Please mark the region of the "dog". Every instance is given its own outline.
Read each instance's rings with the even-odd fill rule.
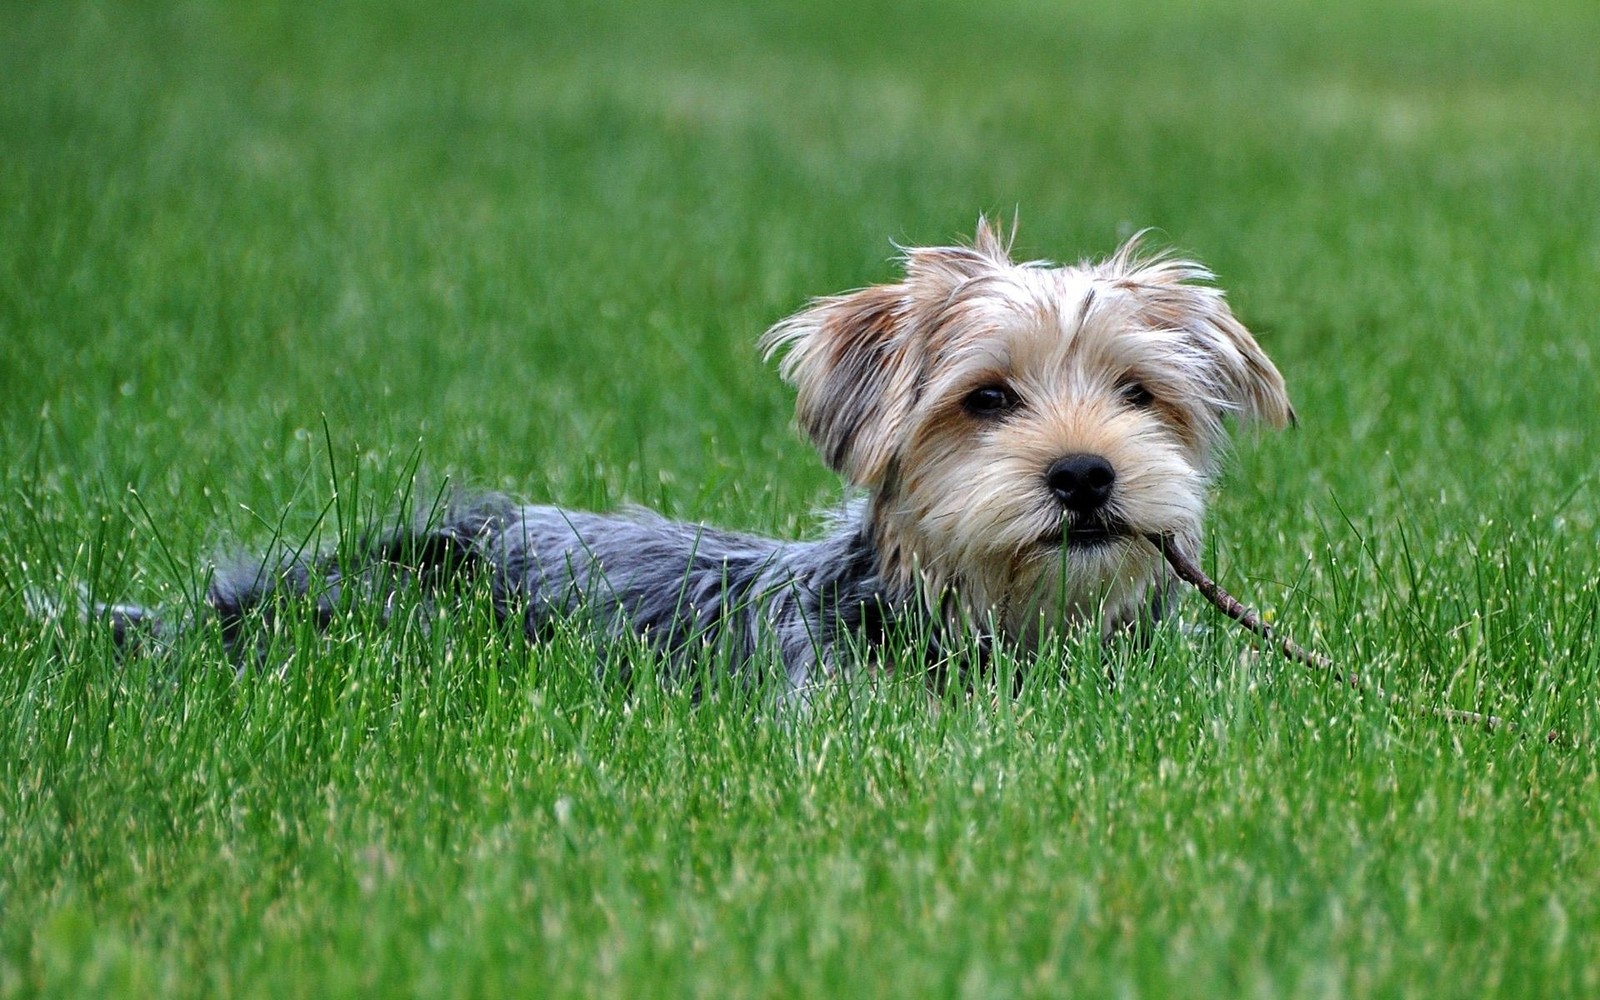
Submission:
[[[1158,545],[1196,551],[1229,417],[1281,428],[1295,419],[1282,376],[1199,264],[1170,253],[1143,253],[1140,234],[1102,261],[1059,267],[1043,261],[1014,262],[1004,233],[981,218],[971,245],[902,248],[900,280],[815,300],[767,331],[760,344],[796,391],[797,424],[852,492],[819,540],[783,541],[668,520],[642,510],[600,514],[516,502],[500,495],[459,496],[437,514],[345,553],[238,560],[215,570],[201,617],[215,618],[229,647],[246,658],[264,623],[298,601],[324,621],[353,601],[376,601],[386,614],[406,585],[435,595],[446,581],[486,576],[495,614],[536,640],[575,620],[605,646],[638,641],[678,668],[709,654],[733,671],[776,666],[792,691],[801,691],[864,658],[912,655],[938,677],[1000,645],[1026,655],[1054,636],[1087,627],[1108,636],[1158,620],[1172,585]],[[146,638],[168,639],[195,619],[173,623],[137,604],[101,607],[124,647]]]

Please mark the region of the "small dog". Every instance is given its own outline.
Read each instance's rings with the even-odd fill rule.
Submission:
[[[797,421],[828,463],[859,495],[838,510],[826,538],[784,542],[671,521],[643,511],[603,516],[485,496],[458,498],[439,517],[370,542],[360,556],[260,559],[219,568],[208,589],[208,608],[237,652],[288,597],[310,598],[324,620],[346,601],[371,598],[388,607],[403,581],[436,593],[442,579],[487,575],[495,611],[538,639],[560,621],[580,620],[602,642],[636,636],[680,667],[709,648],[734,670],[753,663],[779,663],[793,690],[802,690],[855,657],[889,646],[912,649],[936,676],[999,643],[1025,653],[1068,627],[1092,627],[1107,635],[1158,618],[1170,583],[1154,537],[1193,552],[1199,542],[1208,493],[1229,415],[1282,427],[1294,419],[1282,377],[1197,263],[1167,255],[1142,256],[1137,235],[1106,261],[1066,267],[1013,261],[1003,236],[980,217],[973,245],[906,249],[901,280],[815,301],[767,331],[761,345],[797,390]],[[147,608],[103,607],[120,641],[175,631]]]

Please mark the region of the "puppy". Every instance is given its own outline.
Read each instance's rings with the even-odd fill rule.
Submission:
[[[981,218],[972,245],[905,249],[901,280],[819,300],[769,329],[761,343],[797,392],[797,422],[827,462],[854,490],[820,540],[782,541],[670,521],[640,510],[605,516],[481,495],[456,498],[442,514],[366,543],[358,554],[244,560],[218,569],[208,590],[207,611],[242,658],[261,646],[262,625],[295,599],[324,620],[351,601],[379,601],[386,610],[403,585],[437,595],[443,582],[469,574],[486,577],[495,612],[537,639],[561,622],[577,622],[605,646],[642,640],[678,669],[708,655],[733,672],[775,665],[797,691],[857,660],[911,656],[939,677],[999,643],[1024,654],[1067,628],[1092,628],[1106,635],[1158,617],[1169,585],[1154,538],[1195,552],[1228,416],[1282,427],[1294,419],[1282,377],[1197,263],[1165,254],[1143,255],[1136,236],[1105,261],[1064,267],[1012,260],[1002,235]],[[136,605],[101,608],[125,645],[147,636],[167,639],[182,626]]]

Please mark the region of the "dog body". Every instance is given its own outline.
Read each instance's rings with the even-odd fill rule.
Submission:
[[[685,665],[708,653],[731,672],[764,660],[779,662],[791,686],[800,689],[833,669],[836,648],[856,641],[875,646],[895,627],[911,627],[916,618],[897,615],[908,603],[888,590],[875,572],[877,561],[859,504],[842,510],[836,530],[820,540],[788,542],[665,519],[647,510],[600,515],[541,505],[521,505],[495,494],[460,499],[429,523],[385,537],[352,559],[326,555],[310,560],[243,560],[217,569],[207,593],[208,612],[217,616],[229,645],[242,652],[265,631],[262,622],[309,595],[322,623],[346,603],[379,604],[385,615],[400,605],[389,600],[410,585],[427,594],[464,575],[486,575],[497,618],[519,620],[530,640],[547,639],[556,628],[576,626],[604,646],[639,638],[675,665]],[[933,632],[918,622],[915,640],[936,657]],[[122,606],[121,615],[138,614],[145,629],[163,627],[140,609]]]
[[[637,635],[678,663],[710,646],[737,668],[771,653],[796,689],[834,671],[845,649],[911,641],[934,667],[972,647],[1000,641],[1024,652],[1067,627],[1082,626],[1109,633],[1158,614],[1167,579],[1154,539],[1195,551],[1228,414],[1281,427],[1293,418],[1282,378],[1197,263],[1161,256],[1140,258],[1137,237],[1104,262],[1065,267],[1014,262],[999,235],[981,219],[973,245],[908,249],[902,280],[816,301],[768,331],[762,344],[797,390],[797,423],[858,496],[837,512],[830,532],[818,541],[783,542],[666,520],[645,512],[602,516],[484,496],[455,503],[440,521],[377,540],[355,565],[328,557],[242,563],[218,570],[207,602],[232,643],[243,642],[252,612],[270,613],[274,595],[309,595],[327,615],[353,583],[389,596],[398,578],[472,569],[487,571],[498,615],[520,616],[531,639],[545,635],[556,622],[581,618],[602,638]],[[161,632],[161,622],[143,608],[109,608],[121,634],[130,626]]]

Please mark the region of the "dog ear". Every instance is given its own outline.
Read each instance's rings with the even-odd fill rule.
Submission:
[[[1140,259],[1138,252],[1142,232],[1128,241],[1105,266],[1116,285],[1133,295],[1140,320],[1151,327],[1180,331],[1215,361],[1221,394],[1234,412],[1246,419],[1259,421],[1279,429],[1294,423],[1296,419],[1282,375],[1245,326],[1232,313],[1221,290],[1209,284],[1215,276],[1198,262],[1162,255]]]
[[[871,488],[881,480],[903,435],[903,427],[912,405],[920,360],[908,326],[911,303],[905,284],[873,286],[851,293],[814,300],[807,308],[773,326],[760,341],[767,358],[786,349],[779,373],[797,389],[796,419],[829,466],[857,486]]]
[[[1000,231],[980,215],[973,246],[900,247],[905,273],[903,281],[814,300],[807,308],[770,328],[760,342],[767,358],[786,350],[779,373],[797,388],[796,419],[831,468],[859,487],[878,486],[905,437],[923,368],[925,331],[934,327],[953,294],[965,282],[1010,265],[1009,249]]]
[[[1223,359],[1227,376],[1234,389],[1242,415],[1280,430],[1296,423],[1297,419],[1282,375],[1246,327],[1231,313],[1220,292],[1214,292],[1207,300],[1210,310],[1201,313],[1203,329],[1219,338],[1232,350],[1217,350],[1218,356]]]

